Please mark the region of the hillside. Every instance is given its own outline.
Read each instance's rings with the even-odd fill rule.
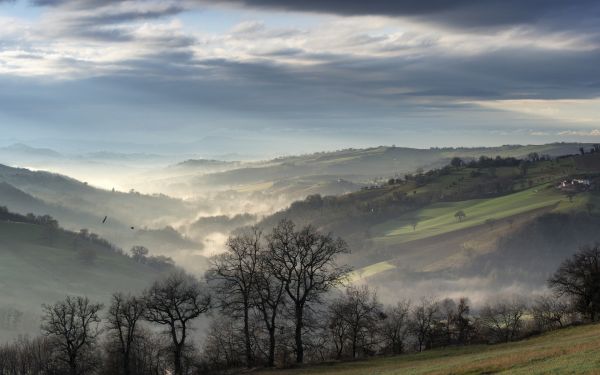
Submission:
[[[379,179],[411,173],[420,168],[426,170],[446,165],[451,158],[458,156],[467,160],[483,156],[510,156],[522,158],[531,153],[554,156],[577,153],[580,146],[590,149],[591,145],[572,143],[555,143],[543,145],[511,145],[498,147],[462,148],[437,148],[423,149],[383,146],[364,149],[350,149],[328,152],[282,157],[270,160],[239,163],[230,163],[201,160],[188,160],[160,172],[168,177],[154,180],[153,184],[175,194],[193,194],[206,189],[230,190],[243,193],[260,191],[272,194],[284,194],[294,199],[299,199],[309,194],[327,194],[336,195],[354,191],[363,186]],[[206,165],[220,165],[222,171],[211,171]]]
[[[93,235],[84,236],[49,225],[32,223],[17,217],[18,221],[4,219],[0,220],[0,308],[0,318],[13,311],[22,318],[10,322],[0,319],[0,336],[5,337],[6,333],[36,332],[39,324],[36,317],[42,303],[49,303],[62,298],[66,295],[86,295],[91,299],[106,302],[114,291],[139,291],[146,287],[167,268],[152,267],[136,262],[105,241]]]
[[[190,207],[186,206],[183,201],[162,195],[151,196],[132,192],[127,193],[96,188],[88,184],[63,175],[42,171],[34,171],[23,168],[15,168],[0,164],[0,181],[10,185],[40,200],[76,211],[94,215],[101,218],[108,214],[124,222],[129,222],[140,225],[175,217],[187,213]],[[68,219],[70,221],[78,221],[77,217]],[[157,213],[161,214],[157,218]]]
[[[493,345],[479,345],[431,350],[423,353],[344,363],[319,365],[300,369],[265,371],[258,373],[276,375],[291,375],[310,374],[329,375],[346,374],[351,375],[376,374],[380,375],[455,374],[551,374],[590,374],[597,373],[600,362],[600,324],[561,329],[533,338],[513,343]]]
[[[76,231],[86,228],[127,249],[134,245],[144,245],[154,250],[173,255],[177,252],[192,249],[197,250],[202,248],[202,244],[192,241],[169,225],[174,222],[190,219],[195,216],[196,206],[192,203],[162,195],[147,195],[132,191],[127,193],[96,188],[85,183],[59,174],[0,165],[0,206],[7,206],[10,210],[24,214],[32,212],[48,214],[58,219],[65,228]],[[104,217],[108,218],[103,222]]]
[[[520,292],[543,287],[548,274],[565,258],[583,244],[600,240],[600,234],[593,228],[600,223],[599,209],[600,205],[600,152],[551,159],[534,156],[529,160],[506,158],[483,159],[458,166],[450,166],[400,178],[391,178],[388,182],[369,186],[357,192],[336,197],[311,196],[263,220],[262,225],[268,227],[285,217],[302,224],[308,223],[346,238],[354,253],[345,260],[355,267],[354,280],[363,279],[382,287],[384,293],[407,288],[414,292],[416,283],[423,282],[430,288],[437,282],[437,293],[452,293],[464,284],[488,290],[503,288],[517,288]],[[592,185],[576,191],[557,189],[559,182],[574,178],[590,179]],[[528,236],[540,239],[534,242],[527,242]],[[559,242],[551,233],[561,233]],[[465,214],[463,218],[456,217],[459,211]],[[521,256],[506,256],[510,254],[528,254]],[[483,291],[473,290],[474,295]]]

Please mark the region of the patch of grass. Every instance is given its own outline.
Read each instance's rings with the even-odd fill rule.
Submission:
[[[403,243],[438,235],[483,224],[489,219],[498,220],[537,209],[554,205],[566,198],[557,191],[547,185],[545,185],[500,197],[487,199],[479,199],[456,202],[441,202],[433,204],[425,208],[375,226],[373,230],[375,241],[389,245]],[[454,215],[461,210],[466,214],[466,218],[460,222]],[[415,219],[419,224],[413,229],[412,223]]]
[[[438,349],[416,354],[326,365],[321,365],[297,369],[264,371],[263,374],[282,375],[316,374],[329,375],[364,375],[371,374],[375,375],[460,374],[477,374],[492,373],[515,374],[600,374],[600,324],[566,328],[534,338],[513,343],[494,345],[483,345]]]
[[[386,261],[377,263],[358,269],[354,271],[350,274],[350,279],[353,281],[357,281],[361,279],[365,279],[369,277],[388,270],[396,268],[396,266]]]

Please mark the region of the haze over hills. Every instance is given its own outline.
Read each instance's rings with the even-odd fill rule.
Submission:
[[[189,160],[166,169],[171,172],[168,179],[151,181],[164,192],[189,195],[197,194],[203,190],[227,190],[247,192],[264,191],[280,194],[287,194],[297,199],[312,193],[324,193],[339,194],[352,191],[359,187],[377,180],[413,172],[420,168],[426,170],[446,165],[451,158],[456,156],[468,159],[482,156],[510,156],[521,158],[533,152],[543,155],[555,156],[577,152],[581,146],[588,148],[592,146],[578,143],[555,143],[545,145],[511,146],[470,148],[441,148],[419,149],[393,146],[389,147],[382,146],[368,149],[351,149],[294,156],[289,156],[263,161],[236,163],[221,163],[223,171],[212,172],[205,169],[206,162]]]
[[[213,232],[215,238],[208,238],[207,243],[186,241],[185,234],[201,241],[192,222],[213,216],[255,215],[255,220],[285,208],[292,202],[314,194],[339,195],[354,192],[365,186],[386,182],[389,177],[397,178],[420,169],[427,170],[448,164],[452,157],[459,157],[469,160],[483,155],[524,157],[531,153],[553,156],[575,153],[584,145],[573,143],[555,143],[546,145],[506,146],[491,148],[445,148],[415,149],[399,147],[379,147],[367,149],[352,149],[295,156],[289,156],[263,161],[222,161],[211,159],[190,159],[177,163],[168,163],[162,167],[153,163],[153,158],[145,154],[120,154],[97,152],[90,153],[101,161],[119,159],[132,160],[150,158],[144,162],[153,165],[142,173],[125,173],[131,192],[105,190],[59,174],[0,166],[1,196],[11,209],[21,212],[47,213],[57,217],[65,227],[75,230],[86,227],[108,238],[123,247],[129,247],[144,236],[153,238],[143,243],[160,251],[167,251],[170,245],[179,250],[196,252],[204,247],[217,250],[231,229],[229,224]],[[22,145],[15,145],[3,150],[9,153],[14,150],[30,155],[53,155],[60,159],[61,154],[45,149],[36,149]],[[111,179],[101,170],[93,169],[98,179]],[[100,226],[100,220],[106,215],[110,219]],[[145,231],[132,233],[131,226]],[[152,195],[138,193],[135,191],[152,191]],[[154,236],[147,236],[153,230],[160,231]],[[110,168],[111,172],[119,169],[119,164]],[[182,235],[173,243],[174,238],[178,232]],[[163,231],[168,226],[176,229]],[[203,229],[202,236],[208,235]]]
[[[299,224],[308,223],[341,236],[351,244],[354,253],[347,259],[357,269],[355,278],[382,286],[382,296],[388,290],[419,282],[427,285],[440,284],[449,294],[468,285],[478,285],[474,293],[484,295],[493,288],[520,289],[527,281],[532,289],[541,288],[545,277],[564,256],[565,247],[574,251],[579,244],[599,239],[592,229],[596,223],[595,208],[588,213],[586,208],[600,203],[596,192],[581,192],[571,201],[554,187],[560,180],[576,176],[596,176],[600,154],[577,155],[581,146],[587,151],[592,145],[558,143],[538,146],[505,146],[498,148],[429,149],[425,150],[391,147],[341,151],[280,158],[262,162],[225,162],[213,160],[188,160],[156,171],[172,173],[162,181],[182,181],[190,195],[186,200],[162,194],[146,194],[100,189],[66,176],[47,172],[0,166],[0,204],[15,212],[52,215],[67,229],[78,231],[83,228],[102,236],[126,251],[134,245],[147,246],[153,253],[170,256],[189,270],[199,274],[207,267],[207,256],[221,252],[228,235],[240,227],[256,224],[269,228],[282,218],[291,218]],[[540,238],[528,252],[552,251],[554,255],[545,257],[544,267],[536,264],[538,271],[531,272],[532,265],[517,256],[525,253],[522,240],[527,229]],[[493,281],[506,269],[512,270],[512,285],[501,285]],[[457,168],[447,166],[451,159],[459,156],[466,164]],[[466,212],[467,220],[458,221],[454,215],[459,210]],[[519,158],[529,159],[526,170],[521,169]],[[561,242],[546,233],[560,233]],[[481,155],[493,157],[477,163]],[[494,165],[495,156],[514,159],[502,159]],[[554,160],[556,155],[575,155]],[[509,258],[497,254],[516,254]]]
[[[171,262],[200,277],[209,267],[209,256],[222,252],[228,236],[256,224],[267,233],[282,219],[292,219],[298,226],[310,224],[322,232],[331,232],[343,238],[353,251],[339,259],[354,268],[349,280],[375,288],[382,302],[394,301],[398,295],[415,299],[427,296],[469,297],[477,309],[491,296],[536,295],[544,291],[547,278],[565,258],[582,246],[600,240],[600,146],[562,143],[536,146],[504,146],[499,148],[417,149],[386,147],[312,154],[255,162],[230,162],[214,160],[190,160],[145,172],[158,177],[153,187],[175,192],[174,196],[98,188],[64,175],[0,165],[0,206],[6,206],[0,218],[0,322],[0,336],[7,338],[37,329],[39,304],[59,299],[65,294],[82,295],[105,302],[115,290],[139,292],[172,267]],[[125,255],[133,245],[148,247],[154,257],[139,259]],[[66,230],[55,227],[47,214],[58,220]]]
[[[446,148],[416,149],[397,147],[379,147],[367,149],[352,149],[286,157],[254,162],[193,159],[144,172],[155,179],[145,182],[154,188],[184,198],[173,198],[163,194],[142,194],[135,191],[124,192],[101,189],[59,174],[0,166],[0,201],[12,210],[23,213],[49,214],[58,219],[65,228],[76,230],[86,228],[105,237],[126,250],[135,245],[144,245],[156,252],[173,257],[198,272],[206,263],[204,256],[222,251],[226,237],[235,228],[260,222],[266,226],[273,225],[277,218],[289,216],[300,222],[311,222],[346,238],[354,248],[353,265],[369,268],[365,275],[391,269],[444,272],[450,269],[459,272],[473,254],[491,251],[493,242],[502,234],[500,223],[493,233],[485,229],[484,220],[493,218],[504,224],[512,216],[517,223],[526,222],[563,199],[546,184],[582,170],[570,163],[560,168],[548,160],[547,167],[534,167],[527,177],[520,175],[517,166],[469,169],[433,174],[424,172],[447,165],[453,157],[459,157],[468,162],[481,156],[527,158],[533,155],[552,157],[579,153],[582,146],[586,151],[593,146],[573,143],[555,143],[546,145],[506,146],[491,148]],[[453,214],[458,209],[481,211],[478,217],[456,224]],[[448,254],[440,259],[440,247],[450,240],[444,237],[456,232],[455,250],[443,250]],[[49,150],[35,151],[23,145],[14,149],[32,153],[55,154]],[[420,254],[410,249],[418,244],[428,249]],[[477,246],[463,239],[467,236],[480,239]],[[389,178],[404,182],[387,186]],[[432,219],[436,215],[447,218],[439,223]],[[310,196],[312,201],[289,204]],[[406,181],[405,175],[419,179],[424,181]],[[414,219],[420,222],[414,230],[410,228]],[[315,202],[315,195],[328,197]],[[97,157],[111,157],[98,152]],[[541,189],[549,193],[533,193]]]
[[[470,292],[471,296],[484,296],[493,291],[529,293],[544,288],[547,277],[563,259],[582,245],[600,240],[600,235],[595,229],[600,222],[599,214],[600,152],[545,159],[534,153],[527,160],[491,158],[468,162],[458,167],[448,167],[410,175],[371,185],[357,192],[336,197],[312,196],[294,203],[287,209],[264,219],[261,224],[268,228],[282,218],[289,218],[300,224],[310,223],[325,231],[331,231],[348,240],[354,250],[348,262],[359,267],[354,276],[379,287],[382,295],[392,295],[401,289],[406,295],[414,291],[446,294]],[[557,184],[576,177],[589,181],[592,187],[575,192],[558,189]],[[465,218],[457,218],[457,212],[464,212]]]
[[[67,294],[72,295],[86,295],[98,301],[108,302],[112,293],[116,290],[127,292],[138,292],[145,288],[162,274],[173,267],[162,258],[135,259],[127,256],[118,248],[94,234],[84,231],[77,233],[61,229],[58,223],[47,217],[29,215],[25,216],[12,213],[0,207],[0,301],[0,336],[3,340],[29,333],[34,334],[38,332],[40,307],[42,303],[51,303]],[[157,260],[152,263],[144,260]]]
[[[600,1],[484,0],[365,1],[361,0],[0,0],[0,375],[182,375],[256,373],[331,373],[434,374],[516,372],[599,373],[598,344],[587,332],[597,332],[600,315]]]

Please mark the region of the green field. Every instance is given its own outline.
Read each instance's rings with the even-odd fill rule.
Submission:
[[[355,281],[367,278],[388,270],[397,268],[396,266],[386,261],[384,261],[367,266],[354,271],[350,275],[350,280]]]
[[[416,240],[438,235],[483,224],[489,219],[499,220],[534,210],[555,205],[561,202],[564,206],[569,203],[567,198],[559,192],[548,185],[542,186],[495,198],[469,200],[457,202],[441,202],[433,204],[425,208],[386,222],[374,227],[375,241],[387,244],[397,244]],[[461,209],[467,216],[464,220],[460,221],[453,215]],[[412,223],[415,218],[418,223],[414,230]]]
[[[513,343],[493,345],[480,345],[439,349],[413,354],[360,361],[319,365],[300,369],[263,371],[262,374],[285,375],[315,374],[332,375],[406,375],[429,374],[489,374],[493,373],[512,374],[600,374],[600,324],[561,329],[533,338]]]

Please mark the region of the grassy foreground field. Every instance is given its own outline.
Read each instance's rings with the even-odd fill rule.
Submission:
[[[600,324],[567,328],[548,333],[538,337],[513,343],[494,345],[480,345],[458,348],[450,348],[427,351],[422,353],[352,362],[314,366],[301,369],[265,371],[260,374],[283,375],[292,375],[309,374],[336,375],[347,374],[351,375],[442,374],[489,374],[493,373],[516,374],[600,374]]]

